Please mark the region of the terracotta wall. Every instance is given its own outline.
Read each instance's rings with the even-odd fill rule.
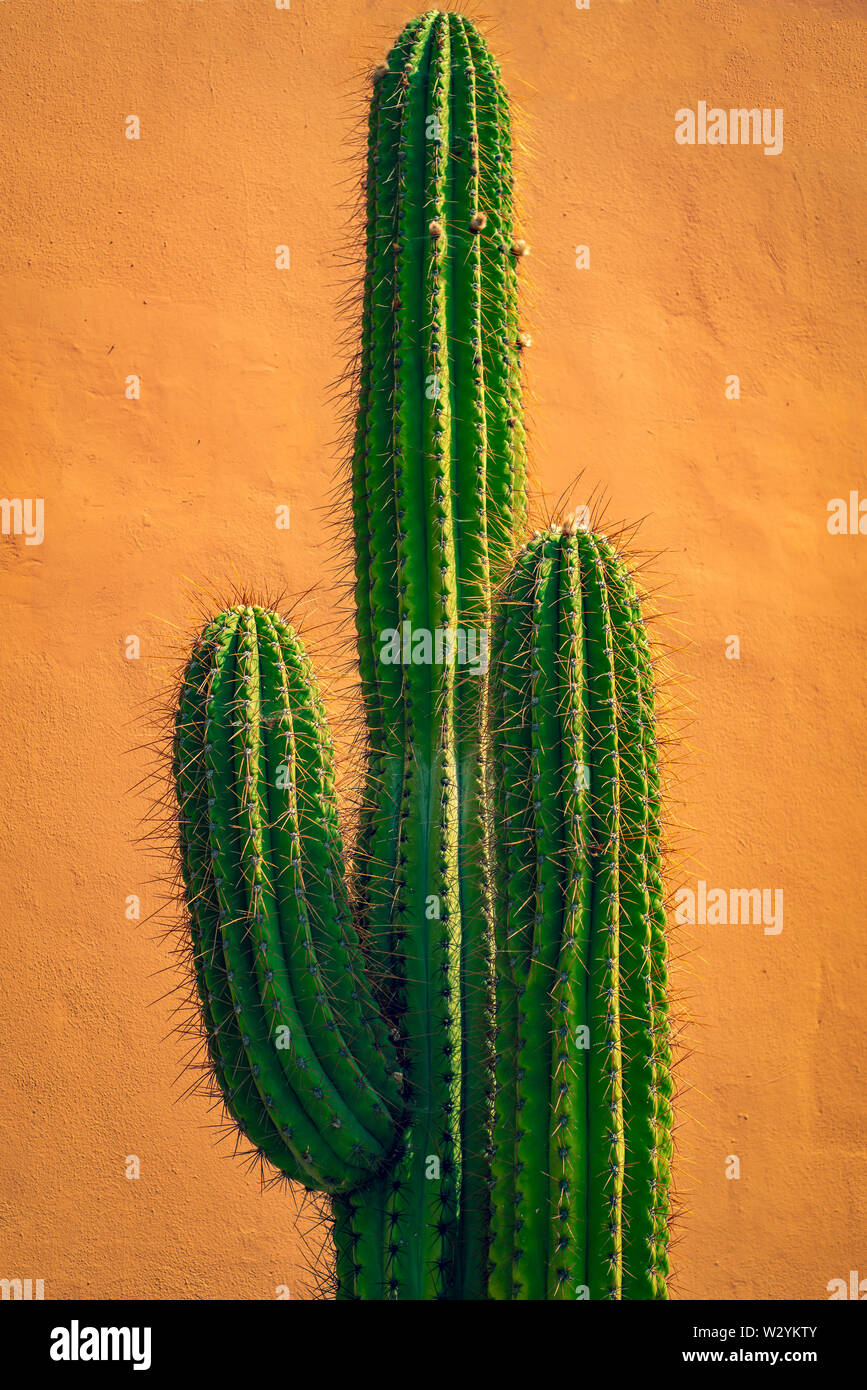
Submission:
[[[3,1024],[0,1276],[45,1278],[46,1296],[271,1298],[280,1284],[301,1298],[309,1287],[292,1201],[259,1185],[215,1140],[202,1098],[181,1099],[188,1040],[171,1032],[178,971],[150,916],[159,906],[158,869],[135,843],[144,804],[130,789],[147,770],[145,710],[166,679],[166,656],[195,615],[190,580],[220,594],[237,581],[297,592],[320,580],[309,621],[329,615],[327,515],[338,417],[328,390],[346,356],[339,342],[347,193],[356,179],[364,78],[411,12],[395,0],[293,0],[288,11],[267,0],[4,0],[0,232],[3,497],[44,500],[44,540],[2,535],[2,934]],[[685,650],[676,658],[688,711],[681,784],[689,826],[678,873],[687,886],[783,889],[784,925],[694,925],[677,934],[678,981],[694,1020],[680,1074],[678,1295],[693,1298],[827,1298],[827,1282],[865,1264],[863,846],[864,536],[830,534],[828,501],[867,491],[863,460],[864,1],[595,0],[584,10],[567,0],[488,0],[489,32],[522,110],[530,153],[523,163],[536,475],[550,502],[583,470],[573,501],[605,488],[611,517],[639,518]],[[706,105],[784,110],[783,149],[677,144],[675,112]],[[277,530],[274,508],[289,504],[291,528]],[[126,918],[130,894],[141,898],[141,921]],[[139,1156],[140,1178],[126,1177],[127,1155]],[[289,269],[274,266],[279,245],[289,246]]]

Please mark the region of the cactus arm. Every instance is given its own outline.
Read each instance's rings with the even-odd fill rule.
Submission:
[[[518,556],[495,609],[496,660],[491,674],[495,814],[505,831],[496,891],[498,1046],[490,1290],[492,1299],[590,1298],[662,1298],[666,1297],[668,1192],[670,1177],[670,1047],[665,999],[665,923],[659,849],[659,796],[650,659],[636,592],[623,563],[606,539],[569,528],[537,536]],[[578,1040],[589,1029],[589,1052]]]
[[[266,722],[292,737],[292,697],[261,659],[277,645],[261,611],[242,607],[220,616],[207,630],[186,673],[179,701],[176,740],[185,874],[191,883],[203,877],[201,898],[214,904],[207,937],[198,943],[212,1025],[217,1023],[217,1009],[235,1025],[219,1039],[220,1056],[232,1062],[216,1069],[226,1104],[253,1142],[282,1170],[311,1186],[332,1192],[364,1184],[383,1163],[395,1138],[394,1117],[403,1109],[391,1059],[378,1053],[380,1090],[352,1060],[336,1022],[330,987],[323,990],[321,964],[307,930],[311,912],[297,847],[283,854],[278,893],[272,859],[273,808],[268,800],[278,780],[263,733],[262,706],[267,710]],[[303,942],[304,970],[294,985],[285,950],[294,951]],[[283,741],[279,753],[292,776],[294,757]],[[331,759],[330,745],[306,750],[308,756]],[[315,706],[319,694],[305,683],[306,699]],[[276,1028],[284,1029],[288,1047],[276,1043]],[[313,1023],[322,1030],[315,1048]],[[329,768],[319,768],[328,785]],[[319,981],[315,999],[309,987]],[[353,1020],[340,1018],[345,1030]]]

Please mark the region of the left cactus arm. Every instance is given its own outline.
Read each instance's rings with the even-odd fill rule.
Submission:
[[[334,806],[333,748],[316,681],[300,642],[289,627],[261,608],[241,606],[214,619],[194,648],[181,688],[175,734],[175,771],[180,808],[182,866],[194,915],[193,954],[210,1051],[227,1108],[250,1139],[279,1168],[308,1186],[334,1192],[361,1185],[384,1165],[392,1149],[403,1104],[385,1024],[376,1013],[346,892],[342,847]]]

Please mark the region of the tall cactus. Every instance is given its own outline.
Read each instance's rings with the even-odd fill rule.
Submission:
[[[313,672],[298,636],[275,614],[244,604],[219,615],[199,637],[185,672],[176,717],[174,767],[180,813],[180,845],[196,976],[212,1068],[230,1113],[251,1142],[282,1173],[332,1195],[338,1298],[375,1299],[665,1297],[670,1100],[652,680],[635,592],[607,544],[589,535],[547,534],[512,559],[526,528],[526,498],[519,331],[508,104],[496,63],[466,18],[433,10],[408,24],[374,81],[367,164],[366,263],[352,484],[359,666],[367,729],[368,771],[353,873],[347,879],[336,807],[332,741]],[[500,596],[493,628],[493,707],[487,673],[493,587]],[[570,780],[587,763],[592,792]]]
[[[524,520],[524,469],[508,106],[495,64],[472,25],[460,15],[432,11],[408,25],[376,79],[370,119],[367,185],[367,256],[353,486],[359,651],[370,748],[369,776],[357,877],[376,968],[389,980],[412,1089],[412,1130],[396,1174],[379,1190],[351,1199],[341,1214],[350,1243],[369,1240],[372,1221],[382,1255],[374,1268],[367,1261],[356,1271],[355,1294],[436,1298],[455,1286],[464,1297],[479,1297],[485,1288],[491,940],[480,729],[484,718],[486,652],[491,562],[510,548]],[[433,659],[423,649],[439,631],[469,639],[475,666]],[[409,647],[409,662],[387,660],[386,633]]]

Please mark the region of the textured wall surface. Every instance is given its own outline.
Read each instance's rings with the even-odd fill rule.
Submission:
[[[167,679],[166,657],[194,618],[192,581],[221,596],[237,581],[298,593],[319,584],[305,609],[314,625],[333,611],[327,508],[336,476],[338,412],[328,389],[341,370],[347,205],[357,184],[364,77],[411,14],[404,2],[244,0],[6,0],[1,6],[3,167],[0,171],[0,377],[3,498],[44,499],[44,539],[0,535],[3,836],[0,1277],[44,1278],[46,1297],[269,1297],[309,1293],[301,1221],[285,1191],[265,1191],[216,1137],[204,1098],[182,1098],[190,1040],[172,1031],[180,972],[159,933],[160,865],[136,845],[145,801],[131,789],[147,771],[147,708]],[[864,1260],[865,1106],[863,899],[864,575],[867,536],[829,532],[829,501],[867,493],[864,465],[864,0],[663,3],[488,0],[488,31],[524,115],[523,232],[532,245],[527,296],[535,473],[549,503],[606,491],[611,518],[646,518],[641,532],[682,650],[680,794],[688,804],[677,880],[690,888],[782,889],[783,920],[685,925],[675,936],[678,984],[694,1021],[680,1073],[678,1297],[821,1299]],[[783,109],[783,148],[677,143],[675,113],[699,106]],[[127,919],[129,895],[141,898],[141,921]],[[277,529],[275,508],[289,505],[291,527]]]

